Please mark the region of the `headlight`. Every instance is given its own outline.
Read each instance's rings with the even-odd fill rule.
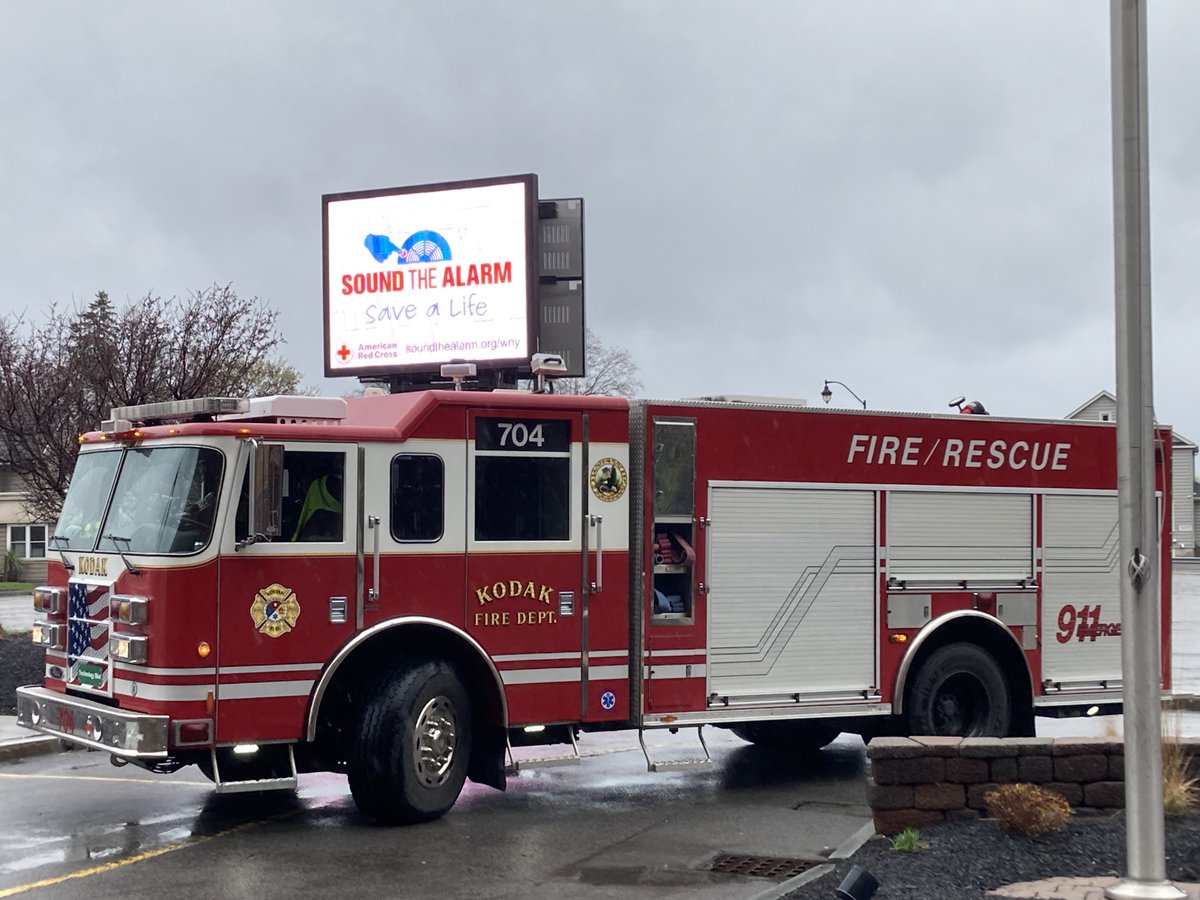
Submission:
[[[43,586],[38,586],[33,593],[33,606],[36,611],[52,615],[56,615],[62,612],[63,608],[62,598],[63,592],[62,588]]]
[[[110,639],[109,647],[112,657],[117,660],[132,663],[145,663],[147,659],[147,652],[148,638],[144,636],[138,636],[115,634]]]
[[[146,624],[148,617],[148,602],[146,597],[113,594],[110,601],[110,614],[114,621],[125,624],[132,624],[141,625]]]
[[[31,637],[32,643],[51,649],[63,649],[63,631],[64,627],[60,624],[53,624],[45,622],[35,622],[31,629]]]

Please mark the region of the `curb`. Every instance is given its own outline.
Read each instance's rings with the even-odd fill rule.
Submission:
[[[48,737],[33,737],[26,739],[17,739],[0,745],[0,762],[5,762],[23,759],[29,757],[65,751],[69,749],[59,738]]]
[[[819,865],[776,885],[757,892],[745,900],[779,900],[795,889],[812,882],[835,870],[836,866],[832,862]],[[876,834],[873,822],[868,822],[846,840],[829,855],[828,859],[833,860],[848,859],[870,839]]]

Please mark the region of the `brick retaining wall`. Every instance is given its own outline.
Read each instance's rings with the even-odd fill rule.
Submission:
[[[1075,809],[1109,812],[1124,808],[1124,744],[1117,738],[1023,738],[891,737],[871,739],[866,751],[872,766],[867,788],[877,833],[894,834],[908,827],[920,827],[939,822],[976,818],[986,815],[984,795],[999,783],[1032,782],[1060,792]],[[1184,739],[1183,744],[1191,756],[1191,774],[1200,777],[1200,739]]]

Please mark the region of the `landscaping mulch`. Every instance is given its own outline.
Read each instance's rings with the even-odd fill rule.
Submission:
[[[920,830],[921,838],[928,846],[913,852],[896,851],[887,838],[873,837],[849,859],[837,861],[836,870],[786,895],[791,900],[829,900],[853,863],[863,867],[880,882],[874,900],[973,900],[987,897],[987,891],[1010,884],[1056,877],[1125,876],[1126,834],[1124,814],[1072,818],[1060,832],[1029,837],[1007,836],[992,819],[940,824]],[[1183,816],[1166,818],[1166,878],[1178,882],[1200,882],[1200,811]]]
[[[15,691],[18,686],[41,683],[44,672],[45,648],[32,644],[29,632],[8,633],[0,632],[0,715],[14,715],[16,711],[16,702]]]

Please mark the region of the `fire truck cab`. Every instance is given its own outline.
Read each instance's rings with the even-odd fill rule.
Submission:
[[[19,723],[163,773],[197,763],[222,792],[294,787],[299,771],[344,771],[359,808],[382,822],[416,822],[451,809],[466,778],[503,789],[519,744],[575,742],[586,730],[727,727],[747,740],[802,751],[821,747],[841,732],[966,735],[1032,735],[1034,714],[1065,715],[1118,705],[1121,695],[1115,428],[1111,424],[826,410],[755,398],[651,401],[524,392],[430,391],[352,398],[213,398],[116,409],[100,430],[82,436],[78,463],[53,537],[49,584],[36,590],[34,640],[46,646],[45,681],[18,690]],[[1169,544],[1162,540],[1163,660],[1169,660]],[[1161,508],[1169,508],[1169,454],[1157,454]]]

